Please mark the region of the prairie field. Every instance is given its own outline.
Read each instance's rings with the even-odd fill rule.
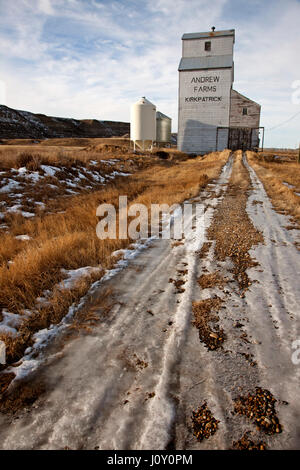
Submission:
[[[116,260],[111,254],[130,245],[131,240],[99,240],[96,235],[96,210],[99,204],[109,202],[117,207],[119,195],[127,195],[129,202],[143,203],[148,206],[152,203],[179,203],[194,195],[212,179],[216,177],[228,156],[228,152],[208,155],[204,158],[189,160],[187,156],[176,151],[165,152],[166,160],[150,154],[132,154],[126,142],[117,146],[115,139],[113,144],[107,144],[107,139],[100,139],[106,142],[95,143],[83,149],[72,146],[61,151],[61,147],[36,145],[32,148],[11,145],[0,147],[0,163],[2,182],[0,193],[2,223],[0,253],[0,304],[3,311],[16,315],[18,319],[17,335],[13,335],[0,329],[0,339],[6,343],[7,363],[11,364],[21,359],[27,347],[31,346],[34,333],[60,321],[73,303],[79,300],[88,290],[91,284],[102,277],[106,270],[112,268]],[[88,274],[78,279],[70,289],[61,288],[61,283],[66,276],[66,271],[75,270],[91,266]],[[12,182],[19,185],[8,192],[2,190]],[[73,175],[72,190],[68,184]],[[91,179],[91,171],[97,178]],[[0,312],[0,324],[4,317]],[[85,173],[88,178],[82,180]]]
[[[265,187],[266,190],[270,197],[275,208],[283,213],[291,214],[298,223],[300,222],[300,206],[299,202],[300,194],[300,165],[297,161],[298,151],[291,151],[289,152],[282,152],[280,156],[278,153],[256,154],[252,152],[248,152],[249,161],[250,161]]]

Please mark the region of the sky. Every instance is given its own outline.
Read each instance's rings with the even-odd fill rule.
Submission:
[[[10,107],[48,115],[81,119],[130,121],[130,105],[145,95],[160,111],[172,117],[172,131],[177,132],[178,67],[181,56],[181,35],[188,32],[209,31],[212,25],[219,29],[235,29],[236,34],[234,55],[235,69],[234,89],[262,105],[261,126],[265,127],[265,145],[269,147],[298,147],[300,140],[300,26],[300,0],[45,0],[0,0],[0,103]]]

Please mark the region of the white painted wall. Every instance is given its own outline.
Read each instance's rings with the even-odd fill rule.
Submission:
[[[216,134],[218,126],[229,127],[230,100],[232,83],[232,69],[227,69],[202,70],[194,71],[185,71],[179,72],[179,115],[178,138],[178,148],[182,151],[193,153],[205,153],[216,150]],[[223,149],[227,147],[227,132],[223,131],[219,136],[218,145],[219,149]]]
[[[233,36],[229,36],[227,37],[215,37],[199,39],[190,39],[182,41],[182,57],[198,57],[213,56],[228,55],[233,54]],[[205,41],[211,41],[211,51],[205,51]]]

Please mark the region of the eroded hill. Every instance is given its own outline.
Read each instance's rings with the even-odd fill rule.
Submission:
[[[68,118],[53,117],[42,114],[36,114],[25,111],[16,110],[0,104],[0,139],[32,138],[37,139],[43,138],[66,137],[101,137],[120,136],[129,133],[130,126],[129,123],[110,121],[101,121],[93,119],[87,120],[79,120]]]

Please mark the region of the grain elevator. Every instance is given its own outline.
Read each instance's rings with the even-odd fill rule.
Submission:
[[[232,89],[234,78],[234,71],[233,52],[235,40],[235,29],[218,31],[213,27],[210,32],[190,33],[182,35],[182,56],[179,67],[179,104],[178,127],[178,146],[179,150],[189,153],[205,154],[205,153],[228,148],[235,150],[255,149],[259,147],[260,135],[260,105]]]

